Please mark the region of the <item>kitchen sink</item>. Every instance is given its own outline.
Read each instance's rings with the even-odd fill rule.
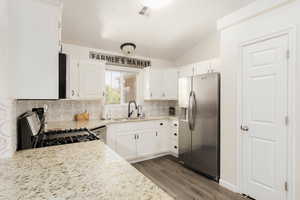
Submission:
[[[122,118],[112,119],[112,121],[120,122],[127,121],[144,120],[142,119],[144,118],[133,117],[131,118]]]

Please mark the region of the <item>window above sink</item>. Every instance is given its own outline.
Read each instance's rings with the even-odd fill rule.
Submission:
[[[123,71],[107,70],[105,72],[105,79],[106,101],[106,105],[120,105],[126,104],[130,101],[136,101],[137,99],[137,88],[138,86],[137,81],[138,77],[138,73],[134,72]]]

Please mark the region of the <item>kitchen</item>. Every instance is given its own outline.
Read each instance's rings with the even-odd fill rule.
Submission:
[[[87,1],[55,0],[3,0],[0,4],[1,15],[0,132],[0,199],[243,199],[248,197],[259,200],[267,199],[294,200],[300,198],[299,160],[296,155],[300,151],[297,121],[299,115],[297,74],[298,52],[299,0],[261,1],[250,0],[221,2],[204,0],[187,3],[175,0],[156,1],[152,0],[136,0],[129,2],[98,0]]]

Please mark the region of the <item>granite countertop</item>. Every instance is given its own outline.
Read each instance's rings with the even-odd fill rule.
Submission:
[[[10,159],[0,160],[0,200],[124,200],[168,200],[172,198],[132,166],[100,141],[87,142],[63,145],[22,151],[18,152]]]
[[[52,122],[48,122],[46,127],[45,130],[47,132],[52,131],[56,131],[68,129],[75,129],[84,128],[91,129],[96,128],[102,126],[106,126],[112,124],[124,123],[139,122],[145,121],[162,120],[177,120],[178,118],[174,116],[162,116],[158,117],[149,117],[142,119],[123,119],[103,120],[99,120],[79,121],[62,121]]]

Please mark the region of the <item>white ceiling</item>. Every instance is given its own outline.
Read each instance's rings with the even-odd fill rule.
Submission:
[[[119,46],[125,42],[134,42],[137,46],[137,54],[143,56],[161,58],[171,60],[175,59],[186,51],[195,46],[202,38],[216,30],[216,21],[220,18],[254,1],[255,0],[173,0],[170,4],[163,8],[157,9],[152,9],[149,16],[142,16],[137,13],[143,8],[139,0],[63,0],[64,4],[63,21],[63,30],[62,37],[64,42],[76,44],[94,48],[99,48],[111,51],[120,51]]]

